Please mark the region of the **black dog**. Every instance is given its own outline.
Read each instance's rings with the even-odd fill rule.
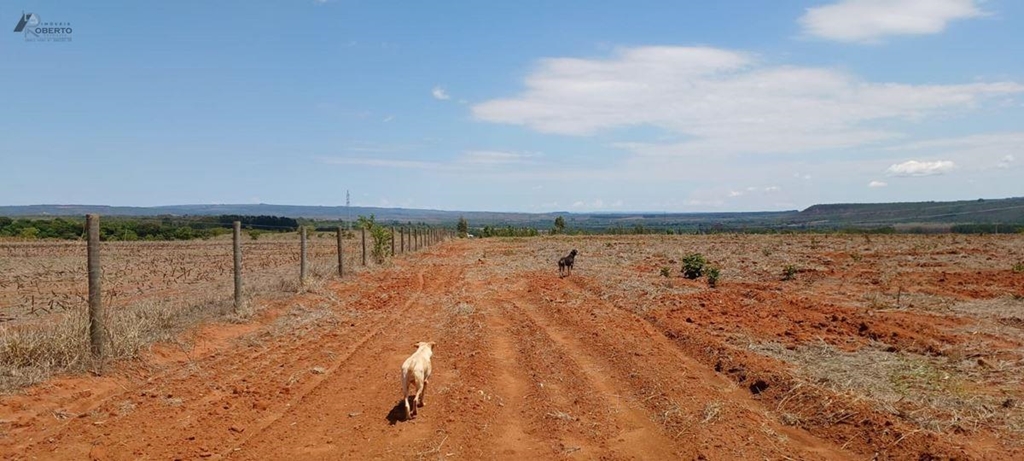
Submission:
[[[577,254],[577,249],[572,249],[568,256],[560,258],[558,262],[560,276],[563,276],[563,271],[565,272],[564,276],[570,275],[572,270],[575,258]]]

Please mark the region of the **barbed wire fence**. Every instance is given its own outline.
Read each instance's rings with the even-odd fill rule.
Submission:
[[[311,226],[301,226],[296,233],[250,233],[248,240],[243,237],[242,230],[295,231],[294,227],[231,223],[231,244],[220,238],[207,241],[150,242],[100,241],[100,215],[89,214],[83,227],[84,241],[12,244],[0,246],[0,254],[12,255],[21,250],[20,258],[31,259],[33,253],[44,256],[35,261],[39,267],[23,272],[15,270],[20,260],[15,258],[0,266],[7,274],[0,278],[0,292],[33,292],[20,300],[24,311],[39,314],[86,312],[86,326],[83,331],[93,360],[102,363],[111,353],[111,333],[108,319],[122,307],[140,305],[143,309],[154,299],[179,307],[197,309],[196,305],[216,303],[239,312],[245,308],[249,299],[264,291],[298,292],[315,280],[350,276],[378,263],[368,256],[371,235],[364,227],[351,231],[339,226],[332,231],[317,230]],[[386,257],[392,258],[415,252],[457,236],[454,229],[421,225],[387,226]],[[84,243],[87,267],[76,266],[75,261]],[[86,293],[79,292],[82,281],[87,281]],[[58,256],[45,256],[51,250]],[[12,319],[0,318],[1,324]],[[4,305],[11,300],[0,298]],[[223,228],[224,224],[208,223]]]

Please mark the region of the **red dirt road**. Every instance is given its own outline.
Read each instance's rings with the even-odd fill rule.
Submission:
[[[777,411],[783,404],[753,383],[759,358],[743,362],[745,351],[737,350],[729,359],[743,363],[752,378],[736,379],[735,365],[714,352],[728,347],[690,325],[693,333],[633,314],[600,294],[600,281],[580,272],[561,280],[553,267],[517,267],[514,253],[494,254],[497,243],[459,240],[398,259],[394,266],[328,285],[321,293],[300,295],[273,309],[255,324],[210,326],[197,333],[197,348],[186,353],[162,346],[144,363],[118,369],[112,377],[60,379],[0,400],[0,457],[9,459],[558,459],[841,459],[974,456],[971,450],[921,434],[865,409],[852,429],[839,431],[784,423]],[[417,419],[394,421],[400,397],[399,366],[420,340],[435,340],[434,373]],[[794,393],[797,398],[835,398]],[[765,377],[776,371],[763,365]]]

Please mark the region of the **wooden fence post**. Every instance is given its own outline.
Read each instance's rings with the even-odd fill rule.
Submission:
[[[362,266],[366,266],[367,262],[366,234],[366,229],[362,227],[361,231],[362,251]]]
[[[401,253],[405,254],[406,248],[406,241],[405,243],[406,237],[406,229],[403,227],[401,227]]]
[[[337,244],[338,266],[338,271],[339,277],[344,277],[343,248],[343,233],[342,226],[338,226],[337,231]]]
[[[395,237],[395,228],[393,225],[390,230],[391,230],[391,255],[393,258],[396,254]]]
[[[87,256],[89,319],[89,325],[91,352],[94,358],[103,360],[105,354],[105,346],[104,342],[105,330],[102,302],[100,252],[99,215],[89,213],[86,217],[87,225]]]
[[[242,308],[242,274],[241,237],[241,225],[240,221],[233,221],[233,249],[234,271],[234,307],[236,314]]]
[[[307,273],[307,234],[306,227],[302,225],[300,235],[300,285],[305,285]]]

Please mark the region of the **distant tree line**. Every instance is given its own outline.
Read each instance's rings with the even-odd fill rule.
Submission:
[[[486,226],[476,229],[475,235],[478,237],[531,237],[541,235],[537,229],[528,227],[514,227],[510,226],[498,227]]]
[[[278,229],[288,231],[293,231],[298,229],[300,223],[295,219],[286,217],[270,216],[261,215],[257,216],[227,215],[222,215],[217,217],[217,222],[228,226],[232,226],[234,221],[240,221],[242,228],[257,228],[271,230]]]
[[[223,215],[221,216],[187,217],[175,217],[167,216],[148,218],[103,217],[100,222],[100,239],[107,241],[133,241],[144,240],[148,241],[204,239],[230,233],[233,221],[241,221],[243,228],[263,231],[278,232],[294,231],[298,226],[296,219],[271,216],[243,216]],[[29,240],[40,239],[56,239],[75,240],[83,238],[85,233],[84,219],[78,218],[14,219],[0,216],[0,237],[15,237]]]

